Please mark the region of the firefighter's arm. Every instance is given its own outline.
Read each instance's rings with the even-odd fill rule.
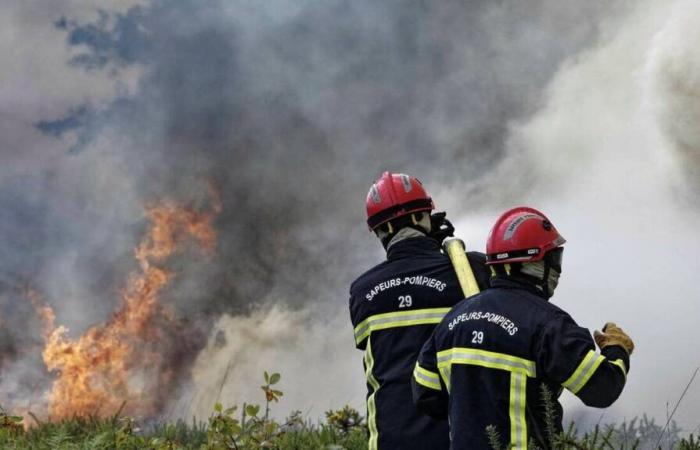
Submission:
[[[365,320],[367,313],[364,303],[357,295],[353,293],[353,289],[351,287],[349,303],[350,317],[353,328],[354,339],[356,347],[361,350],[365,350],[369,333],[369,329]]]
[[[622,346],[614,345],[604,347],[601,353],[596,353],[596,347],[587,329],[578,326],[568,314],[559,311],[542,327],[537,340],[537,369],[553,381],[558,382],[581,399],[587,406],[600,407],[608,407],[618,398],[624,387],[629,366],[629,356]]]
[[[604,359],[587,382],[579,391],[576,395],[588,406],[604,408],[610,406],[620,395],[624,387],[629,369],[629,356],[625,350],[619,346],[611,346],[602,349],[600,358]]]
[[[420,353],[413,372],[412,385],[413,400],[416,407],[426,414],[437,419],[443,419],[447,417],[448,413],[448,395],[444,383],[439,374],[436,361],[436,353],[434,332],[423,347]]]

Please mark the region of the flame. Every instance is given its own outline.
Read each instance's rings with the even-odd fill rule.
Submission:
[[[28,295],[44,326],[45,346],[42,354],[45,366],[57,376],[48,395],[48,416],[54,420],[80,415],[111,415],[123,408],[123,412],[132,415],[152,415],[161,409],[176,375],[171,365],[171,359],[177,356],[178,340],[182,338],[183,329],[170,310],[159,302],[161,291],[175,275],[162,266],[167,259],[183,248],[186,243],[193,242],[208,255],[214,254],[217,236],[211,221],[222,210],[218,196],[212,193],[211,209],[202,213],[167,200],[148,208],[146,214],[151,226],[133,253],[141,268],[129,275],[126,285],[121,294],[121,305],[105,323],[94,325],[76,339],[68,338],[68,328],[55,325],[55,315],[50,307],[42,303],[38,295]]]
[[[42,323],[44,336],[45,340],[49,338],[55,328],[55,314],[52,308],[48,305],[44,303],[40,293],[32,288],[27,288],[25,292],[25,296],[30,302],[34,310],[39,317]]]

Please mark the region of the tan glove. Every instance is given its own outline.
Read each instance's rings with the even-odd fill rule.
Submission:
[[[607,346],[616,345],[622,346],[626,350],[629,355],[631,355],[634,349],[634,344],[631,338],[620,328],[614,323],[610,322],[605,324],[602,332],[595,330],[594,333],[594,339],[597,345],[602,349]]]

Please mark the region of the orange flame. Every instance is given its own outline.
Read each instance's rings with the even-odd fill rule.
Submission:
[[[218,197],[213,196],[211,210],[204,214],[167,201],[146,209],[151,228],[133,253],[141,268],[130,275],[121,296],[121,305],[105,323],[93,326],[75,340],[69,339],[67,327],[54,325],[55,316],[50,307],[40,303],[38,297],[28,296],[44,323],[45,345],[43,356],[46,367],[57,375],[48,397],[48,413],[53,420],[77,415],[112,415],[123,406],[125,413],[133,415],[153,415],[162,405],[163,399],[157,392],[166,392],[175,375],[169,367],[167,347],[177,345],[178,325],[170,310],[159,303],[159,295],[174,275],[167,270],[154,264],[162,263],[191,241],[208,254],[214,253],[217,234],[211,223],[221,208]]]
[[[30,302],[34,310],[41,320],[43,328],[44,338],[48,339],[55,328],[55,314],[52,308],[44,303],[39,292],[28,287],[24,294]]]

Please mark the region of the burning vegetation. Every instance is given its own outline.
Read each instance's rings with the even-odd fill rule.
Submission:
[[[36,291],[29,290],[26,295],[43,324],[44,340],[43,361],[54,378],[44,401],[45,412],[51,420],[90,415],[105,416],[121,411],[129,415],[151,417],[163,411],[169,396],[175,389],[189,351],[188,326],[160,298],[164,289],[176,274],[167,269],[168,260],[188,246],[193,246],[206,256],[212,256],[215,250],[217,235],[212,222],[222,208],[218,197],[212,193],[211,206],[204,212],[166,200],[146,209],[150,226],[133,254],[140,267],[130,274],[121,293],[120,304],[107,321],[92,326],[75,339],[71,338],[67,327],[55,324],[55,314]]]

